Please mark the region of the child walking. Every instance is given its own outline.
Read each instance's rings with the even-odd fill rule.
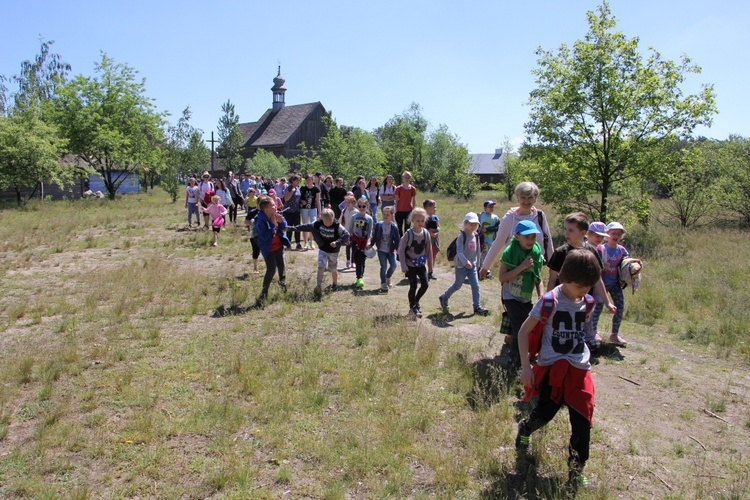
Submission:
[[[352,223],[354,215],[358,213],[356,206],[356,199],[353,194],[347,193],[344,200],[345,205],[341,212],[339,222],[347,231],[351,236],[352,230]],[[351,268],[351,259],[352,245],[350,240],[350,242],[346,249],[346,267],[347,269]]]
[[[607,236],[605,224],[599,221],[591,222],[586,236],[586,241],[598,250],[598,246],[604,243]],[[598,322],[598,316],[595,312],[590,315],[586,325],[587,331],[587,343],[593,355],[598,351],[602,338],[598,333],[594,321],[594,317]],[[601,313],[603,308],[605,299],[594,289],[592,294]],[[602,272],[602,279],[604,282],[604,275]],[[603,261],[603,266],[607,266]],[[600,259],[602,258],[600,251]]]
[[[476,213],[470,212],[465,215],[463,229],[459,234],[456,243],[456,255],[454,259],[455,271],[455,281],[439,298],[440,306],[445,314],[449,314],[449,298],[462,287],[464,280],[468,277],[471,288],[474,313],[485,317],[490,312],[480,305],[480,295],[478,274],[480,254],[480,244],[477,230],[479,226],[479,219]]]
[[[436,258],[437,254],[440,249],[439,235],[440,229],[440,220],[436,213],[437,203],[431,199],[427,199],[423,202],[423,206],[427,214],[425,225],[425,227],[430,235],[432,243],[431,248],[433,258],[433,262]],[[437,279],[432,271],[428,275],[428,279],[433,280]]]
[[[481,259],[483,262],[497,235],[500,224],[500,217],[493,213],[496,203],[491,200],[484,201],[484,211],[479,215],[480,227],[480,236],[482,237],[481,246]]]
[[[410,308],[409,313],[410,319],[422,318],[422,313],[419,301],[429,288],[428,273],[433,271],[433,258],[430,250],[431,239],[425,227],[426,211],[422,208],[415,208],[406,222],[411,225],[404,233],[400,240],[398,252],[402,270],[408,278],[410,287],[408,294]],[[419,282],[419,289],[416,288]]]
[[[510,353],[514,371],[521,367],[518,346],[518,335],[522,326],[532,309],[532,295],[534,291],[541,297],[541,273],[544,262],[542,246],[537,242],[537,235],[540,231],[534,222],[527,220],[521,220],[516,225],[514,238],[502,254],[502,261],[499,273],[499,279],[502,284],[501,295],[503,306],[511,324],[512,336]]]
[[[594,406],[594,385],[590,370],[590,353],[585,341],[584,325],[589,305],[593,305],[593,299],[585,293],[600,280],[600,266],[597,258],[587,250],[573,249],[568,254],[559,273],[560,285],[556,287],[535,305],[520,331],[518,341],[522,366],[521,379],[526,391],[525,402],[534,396],[539,396],[538,403],[527,418],[519,423],[515,445],[517,450],[524,452],[529,449],[531,433],[549,423],[563,404],[568,405],[571,427],[568,463],[569,470],[568,485],[573,489],[590,485],[582,472],[588,459]],[[537,363],[532,369],[529,359],[530,335],[544,315],[548,317],[541,333]],[[551,312],[543,313],[544,304],[551,298],[553,304]]]
[[[213,233],[213,245],[214,247],[218,245],[218,236],[225,221],[224,217],[227,213],[227,209],[222,205],[220,204],[221,200],[220,196],[214,195],[211,199],[211,204],[206,208],[201,207],[202,212],[211,217]]]
[[[260,247],[258,241],[258,235],[257,226],[255,223],[255,219],[260,211],[257,207],[252,209],[248,209],[246,213],[245,225],[250,230],[250,239],[252,251],[253,274],[259,274],[258,261],[260,254]]]
[[[261,293],[258,299],[258,304],[262,305],[267,298],[270,284],[277,270],[279,275],[279,282],[282,292],[286,292],[286,280],[284,256],[284,247],[291,248],[291,244],[285,233],[287,223],[283,216],[277,212],[274,202],[268,197],[264,196],[258,202],[259,212],[254,222],[258,233],[258,243],[266,265],[266,272],[264,276]]]
[[[623,258],[630,256],[625,247],[620,244],[626,232],[624,227],[618,222],[612,222],[606,226],[607,240],[606,244],[600,244],[597,248],[603,262],[602,280],[605,287],[616,307],[616,311],[612,320],[612,328],[609,338],[609,343],[623,347],[627,345],[627,341],[618,335],[624,311],[624,295],[619,280],[619,268]],[[596,330],[603,306],[597,303],[592,316],[592,330]]]
[[[382,208],[382,220],[375,225],[374,234],[371,246],[376,246],[380,269],[381,291],[386,293],[391,287],[391,278],[396,268],[396,258],[395,254],[399,246],[399,240],[398,227],[394,221],[394,215],[395,211],[393,206],[386,206]]]
[[[327,269],[332,274],[332,283],[331,290],[336,291],[338,287],[338,274],[337,270],[339,249],[349,241],[349,234],[344,227],[335,221],[335,215],[332,209],[326,208],[321,211],[321,219],[311,223],[289,227],[289,230],[297,232],[310,232],[318,247],[317,272],[316,286],[314,292],[316,297],[322,297],[324,273]]]
[[[352,216],[351,244],[352,250],[352,259],[355,265],[356,277],[355,289],[364,289],[364,275],[366,258],[365,249],[370,245],[370,241],[373,229],[373,219],[367,212],[369,208],[369,203],[364,196],[357,201],[357,205],[358,212]]]

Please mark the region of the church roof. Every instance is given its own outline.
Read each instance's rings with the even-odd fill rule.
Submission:
[[[243,134],[244,142],[243,148],[283,146],[290,137],[304,122],[317,106],[323,105],[319,102],[305,104],[285,106],[275,113],[269,108],[258,121],[240,124],[240,130]]]

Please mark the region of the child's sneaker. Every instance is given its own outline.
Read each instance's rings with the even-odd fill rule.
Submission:
[[[316,286],[313,291],[315,296],[315,297],[320,298],[322,295],[322,289],[320,286]]]
[[[387,278],[386,283],[388,289],[392,288],[391,278]]]
[[[417,318],[422,318],[423,316],[423,314],[419,305],[417,305],[414,309],[416,313]]]
[[[296,244],[296,249],[297,251],[301,251],[302,249],[302,245],[299,243]]]
[[[530,433],[527,428],[525,421],[521,421],[518,425],[518,430],[516,438],[515,443],[516,450],[523,451],[528,451],[530,444]]]
[[[287,286],[285,282],[280,282],[279,285],[283,293],[286,293],[287,291]]]
[[[440,295],[439,297],[439,301],[441,308],[446,314],[449,310],[448,302],[444,295]]]
[[[387,283],[382,283],[380,288],[381,292],[387,292],[389,291],[389,287],[388,287]]]
[[[356,289],[363,289],[364,287],[364,282],[362,278],[358,278],[356,281],[355,286]]]
[[[587,490],[594,489],[595,487],[590,481],[582,472],[582,471],[572,466],[569,470],[569,474],[568,479],[566,486],[569,491],[574,492],[580,489]]]
[[[351,261],[347,260],[346,263],[346,267],[347,269],[351,268]]]
[[[416,321],[417,317],[417,312],[415,308],[410,308],[409,313],[409,319],[415,321]]]
[[[618,335],[613,333],[609,337],[609,342],[615,346],[624,347],[627,345],[627,341]]]
[[[474,309],[474,313],[481,316],[486,316],[488,315],[490,311],[487,309],[482,307],[482,306],[478,306],[480,307]]]
[[[428,273],[428,279],[431,280],[437,280],[437,276],[436,278],[433,273]]]

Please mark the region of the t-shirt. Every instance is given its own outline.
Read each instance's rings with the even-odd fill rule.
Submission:
[[[390,224],[382,223],[381,226],[382,230],[380,240],[377,244],[378,251],[389,253],[394,250],[390,248],[391,238],[391,233],[393,229],[394,225]]]
[[[300,189],[290,185],[288,185],[285,194],[290,192],[294,193],[287,201],[285,197],[283,202],[285,207],[288,212],[295,213],[300,211],[300,200],[301,198]]]
[[[606,244],[602,244],[597,247],[597,250],[604,264],[602,272],[602,280],[605,286],[615,285],[618,282],[619,268],[623,258],[629,256],[628,252],[623,246],[619,245],[613,249]]]
[[[560,285],[552,290],[555,301],[555,306],[544,327],[537,363],[541,366],[549,366],[562,359],[566,360],[575,368],[589,370],[591,366],[589,361],[590,353],[585,341],[586,301],[582,300],[577,303],[567,298],[563,292]],[[529,316],[537,320],[541,320],[541,314],[543,299],[540,299],[534,306]]]
[[[566,242],[566,243],[555,249],[555,250],[548,264],[550,270],[558,272],[560,271],[569,251],[576,248]],[[592,252],[596,257],[602,269],[603,267],[602,260],[596,248],[586,241],[583,248]],[[559,285],[559,279],[555,282],[555,286]]]
[[[470,236],[465,231],[461,231],[457,237],[456,246],[456,255],[454,259],[454,263],[455,267],[466,267],[467,262],[471,262],[474,268],[477,268],[479,249],[477,245],[477,234],[475,233]]]
[[[320,189],[316,186],[311,187],[303,186],[300,189],[300,198],[305,201],[304,210],[310,210],[317,209],[317,194],[320,193]]]
[[[500,218],[495,214],[489,214],[486,212],[482,212],[479,217],[480,226],[482,230],[485,244],[492,244],[497,236],[497,232],[500,222]]]
[[[206,193],[210,191],[214,192],[214,186],[212,182],[208,181],[204,181],[202,180],[199,184],[200,199],[203,200],[204,197]]]
[[[351,234],[359,238],[368,238],[371,236],[373,228],[373,221],[371,216],[367,214],[362,215],[358,212],[352,216],[352,227]]]
[[[187,186],[186,190],[187,192],[187,202],[190,203],[197,203],[199,200],[200,188],[197,186]]]
[[[381,198],[385,195],[386,196],[393,196],[395,193],[395,186],[384,186],[386,185],[379,187],[379,194]]]
[[[408,189],[403,187],[403,185],[399,185],[395,190],[395,194],[399,199],[397,205],[396,210],[400,212],[410,212],[414,208],[413,204],[413,200],[416,196],[417,191],[415,186],[411,185]]]

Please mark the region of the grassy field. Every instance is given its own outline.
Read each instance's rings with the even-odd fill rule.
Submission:
[[[159,190],[114,201],[86,200],[40,203],[0,211],[0,277],[4,292],[0,297],[0,496],[54,498],[184,497],[331,498],[405,497],[524,498],[563,497],[569,427],[566,411],[532,437],[532,454],[519,460],[513,446],[517,422],[529,409],[519,401],[520,388],[498,368],[504,345],[498,331],[500,303],[498,280],[482,282],[483,304],[494,312],[488,319],[472,315],[468,285],[451,300],[455,321],[438,314],[437,296],[452,282],[452,269],[439,257],[438,277],[423,300],[424,319],[408,321],[405,283],[399,283],[386,295],[378,294],[377,263],[369,260],[364,294],[353,294],[354,273],[340,272],[345,290],[313,300],[315,252],[287,252],[289,293],[272,286],[269,306],[254,308],[262,275],[251,274],[248,233],[230,227],[213,249],[210,233],[185,231],[182,204],[172,205]],[[583,498],[747,498],[750,494],[750,348],[746,334],[750,320],[748,233],[729,229],[686,232],[659,226],[648,230],[632,227],[624,244],[646,262],[642,287],[636,295],[627,294],[623,335],[631,344],[622,350],[606,345],[594,368],[597,402],[588,474],[598,487]],[[437,197],[444,233],[453,235],[465,212],[482,206]],[[559,218],[546,206],[553,227]],[[604,315],[599,329],[606,331],[609,319]],[[500,216],[510,203],[496,208]]]

